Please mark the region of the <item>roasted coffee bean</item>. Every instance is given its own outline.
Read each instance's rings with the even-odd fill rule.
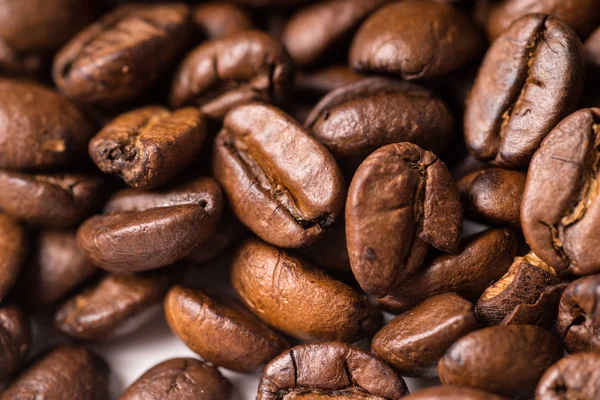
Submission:
[[[345,224],[340,221],[323,237],[316,242],[309,246],[305,247],[299,249],[299,253],[314,264],[327,269],[338,271],[345,271],[350,272],[351,270],[346,240]]]
[[[219,119],[223,118],[227,112],[236,106],[254,101],[281,103],[288,91],[293,78],[291,61],[281,43],[261,31],[254,30],[239,32],[223,38],[205,42],[188,54],[181,64],[173,79],[170,101],[173,106],[196,105],[210,118]]]
[[[226,249],[241,239],[247,232],[245,228],[230,210],[225,210],[223,216],[219,222],[214,233],[204,242],[200,245],[192,250],[188,257],[188,259],[195,263],[205,263],[215,258]]]
[[[3,299],[15,283],[25,261],[29,245],[27,235],[25,231],[15,219],[5,214],[0,213],[0,301]]]
[[[205,360],[214,364],[237,371],[251,373],[257,370],[289,347],[286,341],[237,303],[211,290],[205,289],[193,289],[175,285],[169,292],[165,300],[165,314],[170,327],[173,331],[184,343]]]
[[[361,22],[371,13],[384,4],[388,0],[373,0],[369,1],[357,0],[328,0],[302,9],[293,15],[288,21],[283,32],[282,40],[296,65],[304,66],[316,63],[337,50],[346,50],[352,35]]]
[[[148,370],[139,378],[120,396],[118,400],[162,400],[166,399],[179,400],[230,400],[232,391],[232,385],[217,369],[199,360],[188,358],[177,358],[164,361]]]
[[[0,171],[0,206],[5,212],[33,225],[48,228],[70,228],[76,226],[83,220],[91,215],[105,197],[105,177],[82,172],[46,173],[29,173],[6,171]]]
[[[499,280],[488,287],[476,304],[475,310],[478,320],[484,324],[489,325],[530,324],[553,330],[555,326],[559,300],[567,284],[557,275],[556,270],[542,261],[533,252],[521,257],[517,257],[507,273]]]
[[[110,106],[136,98],[140,95],[152,84],[157,81],[174,60],[185,48],[192,31],[191,9],[182,3],[167,4],[125,5],[112,11],[76,35],[55,57],[53,69],[53,79],[60,91],[68,97],[78,102]]]
[[[348,252],[353,273],[361,287],[368,293],[380,297],[386,296],[393,287],[420,268],[430,245],[446,252],[454,252],[459,249],[463,214],[455,182],[444,164],[432,153],[410,143],[400,143],[385,146],[371,154],[356,171],[348,192],[346,207],[346,228]]]
[[[119,175],[129,186],[146,189],[157,187],[169,182],[197,157],[206,136],[206,120],[198,109],[189,107],[172,112],[163,107],[147,106],[121,115],[103,128],[89,143],[89,155],[103,173]]]
[[[560,361],[548,369],[541,379],[536,390],[536,400],[561,400],[565,399],[569,400],[573,399],[590,400],[600,398],[600,353],[578,353],[565,358]]]
[[[54,349],[43,356],[34,364],[17,378],[0,396],[0,400],[29,400],[33,399],[56,400],[72,399],[85,400],[106,400],[108,396],[108,379],[109,369],[104,360],[84,347],[78,346],[62,346]]]
[[[93,135],[93,128],[84,116],[73,104],[50,89],[35,83],[0,79],[0,168],[17,169],[37,169],[61,167],[85,157],[87,143]]]
[[[477,322],[472,303],[453,293],[448,293],[432,297],[410,310],[398,316],[380,330],[374,338],[371,346],[374,353],[394,367],[397,372],[404,376],[437,376],[437,363],[451,345],[460,338],[477,329]]]
[[[0,382],[16,371],[25,359],[30,345],[30,328],[28,319],[21,309],[14,305],[2,305],[0,308],[0,349]]]
[[[495,229],[478,234],[466,239],[459,253],[455,255],[448,254],[439,256],[424,266],[414,275],[399,285],[386,297],[379,300],[383,305],[397,312],[402,312],[433,296],[444,293],[455,292],[462,297],[474,302],[478,299],[491,282],[498,280],[507,272],[517,252],[517,240],[514,234],[508,229]]]
[[[600,275],[594,275],[582,278],[571,283],[565,290],[561,298],[558,314],[557,329],[558,333],[563,340],[566,350],[572,353],[586,351],[593,351],[600,352],[600,306]]]
[[[600,1],[596,0],[576,0],[572,1],[554,0],[502,0],[494,4],[489,12],[486,25],[486,29],[488,37],[492,41],[509,28],[514,21],[527,14],[538,13],[551,15],[567,24],[581,37],[587,36],[600,22]]]
[[[528,325],[509,325],[492,327],[473,332],[459,340],[450,347],[446,354],[439,362],[439,375],[442,383],[457,386],[464,386],[491,392],[508,397],[525,396],[531,394],[535,389],[536,385],[543,374],[550,366],[562,357],[562,347],[558,338],[539,327]]]
[[[194,8],[192,16],[196,26],[203,34],[207,39],[219,39],[243,31],[251,30],[254,24],[249,13],[242,8],[230,3],[219,1],[213,1],[200,4]]]
[[[582,46],[577,36],[566,24],[555,18],[539,14],[531,14],[519,19],[492,44],[482,64],[467,103],[464,124],[466,142],[470,152],[478,158],[495,164],[513,168],[526,166],[543,140],[559,121],[574,108],[580,95],[583,75]]]
[[[365,76],[353,71],[344,65],[333,65],[309,72],[298,72],[295,77],[294,91],[301,95],[303,98],[307,97],[316,102],[328,93],[341,87],[355,83],[365,78]],[[299,99],[293,99],[296,101]]]
[[[565,270],[578,275],[592,274],[600,271],[600,254],[597,250],[600,245],[600,199],[597,195],[600,158],[598,147],[600,140],[600,108],[579,110],[561,122],[550,134],[536,153],[530,167],[521,210],[521,220],[525,237],[533,252],[550,265],[560,270]]]
[[[0,39],[0,76],[4,77],[19,78],[27,78],[34,79],[40,75],[41,75],[45,64],[43,57],[33,54],[20,54],[12,49],[4,42]]]
[[[408,391],[402,378],[393,371],[388,365],[372,355],[357,348],[337,342],[322,343],[297,346],[275,358],[265,369],[259,385],[257,400],[310,399],[351,399],[394,400],[402,398]]]
[[[209,238],[216,229],[222,210],[222,194],[220,188],[212,178],[204,177],[188,177],[173,186],[152,192],[135,189],[126,189],[119,192],[110,199],[105,208],[105,214],[92,217],[83,223],[78,230],[78,243],[95,265],[112,272],[125,273],[152,269],[171,264],[185,257],[196,247]]]
[[[522,172],[496,168],[490,168],[474,172],[464,177],[457,182],[458,189],[466,216],[478,220],[506,225],[516,228],[520,228],[520,211],[523,194],[525,187],[527,175]]]
[[[355,341],[375,332],[380,322],[381,316],[374,306],[359,292],[336,280],[301,259],[288,255],[283,251],[256,240],[252,239],[245,242],[238,251],[233,261],[231,275],[233,286],[244,303],[253,313],[273,327],[299,339],[321,341],[326,340]]]
[[[54,325],[57,330],[77,339],[95,341],[108,339],[129,334],[137,330],[160,312],[163,298],[179,272],[176,266],[170,268],[133,275],[108,275],[65,302],[58,308],[54,317]]]
[[[505,399],[490,393],[474,389],[464,387],[444,386],[439,386],[421,389],[403,398],[403,400],[505,400]]]
[[[399,142],[412,142],[426,149],[436,152],[443,150],[452,135],[453,119],[445,104],[430,92],[415,84],[386,78],[372,77],[338,89],[325,96],[315,107],[306,119],[305,125],[317,139],[325,145],[340,162],[347,166],[355,167],[371,153],[384,145]]]
[[[394,2],[379,9],[363,23],[354,38],[349,57],[351,68],[364,72],[375,72],[395,74],[406,80],[419,79],[443,75],[453,71],[467,64],[478,56],[482,49],[482,39],[470,20],[458,10],[448,3],[423,0],[408,0]]]
[[[239,219],[263,240],[280,247],[302,247],[314,242],[326,232],[339,218],[343,208],[345,185],[341,172],[334,159],[324,146],[311,136],[289,116],[275,107],[258,103],[237,107],[227,115],[222,129],[215,141],[213,164],[213,173],[227,195],[232,209]]]

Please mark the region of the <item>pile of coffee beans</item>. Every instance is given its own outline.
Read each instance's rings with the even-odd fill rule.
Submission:
[[[232,0],[228,1],[110,0],[0,0],[0,400],[227,400],[238,397],[261,400],[510,400],[600,400],[600,0]],[[152,366],[132,384],[113,388],[115,374],[98,344],[126,335],[141,341],[157,321],[165,321],[172,332],[198,358],[172,358]],[[241,393],[224,369],[261,377],[257,393]],[[427,378],[410,387],[428,387],[409,393],[405,378]],[[58,345],[39,333],[50,330],[63,341]]]

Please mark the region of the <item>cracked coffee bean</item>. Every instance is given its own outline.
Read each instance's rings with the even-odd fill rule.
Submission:
[[[207,39],[218,39],[226,37],[236,33],[253,29],[254,24],[251,15],[241,7],[221,1],[204,2],[193,9],[192,17],[197,29],[199,29]]]
[[[0,301],[5,297],[16,282],[18,277],[25,262],[29,247],[29,240],[25,230],[16,219],[0,212]]]
[[[403,400],[506,400],[502,397],[491,394],[491,393],[465,387],[443,386],[438,386],[418,390],[403,398]]]
[[[30,327],[28,318],[22,310],[15,305],[9,304],[4,304],[0,308],[0,347],[2,350],[0,353],[0,382],[15,372],[21,365],[24,361],[28,352],[30,345]]]
[[[569,400],[573,399],[590,400],[600,398],[600,353],[578,353],[567,357],[561,360],[549,368],[540,380],[536,390],[536,400]]]

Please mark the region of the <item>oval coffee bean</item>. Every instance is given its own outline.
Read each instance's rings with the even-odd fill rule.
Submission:
[[[541,379],[536,390],[536,400],[551,400],[574,399],[590,400],[600,398],[600,353],[588,352],[590,353],[578,353],[562,359],[548,369]]]
[[[43,169],[61,167],[83,158],[85,155],[87,143],[94,133],[93,128],[82,113],[70,102],[53,91],[36,83],[3,79],[0,82],[0,168],[15,169]]]
[[[379,325],[381,316],[376,308],[359,292],[340,282],[333,279],[301,259],[293,257],[278,249],[256,240],[252,239],[245,242],[239,249],[233,261],[231,275],[233,286],[246,306],[261,319],[277,329],[297,338],[307,340],[327,340],[354,341],[362,338],[375,331]]]
[[[17,370],[25,359],[30,346],[30,331],[29,320],[22,310],[16,306],[3,304],[0,308],[0,347],[3,351],[0,351],[0,382]]]
[[[103,173],[119,175],[129,186],[146,189],[160,186],[168,182],[177,175],[197,157],[206,136],[206,120],[198,109],[186,108],[171,112],[164,107],[148,106],[121,115],[104,127],[89,143],[89,155]]]
[[[5,212],[33,225],[48,228],[70,228],[76,226],[93,212],[105,197],[105,180],[103,176],[89,174],[84,172],[44,173],[37,174],[6,171],[0,171],[0,206]]]
[[[213,171],[215,178],[222,186],[228,197],[232,209],[239,219],[263,240],[280,247],[302,247],[314,242],[328,230],[340,216],[343,208],[345,185],[341,172],[334,159],[324,146],[311,136],[288,115],[273,106],[255,103],[236,108],[226,116],[222,130],[216,138],[213,159]]]
[[[23,266],[28,252],[29,244],[26,231],[23,228],[15,219],[5,214],[0,213],[0,301],[3,299],[15,283]]]
[[[479,159],[512,168],[527,166],[532,156],[553,127],[573,109],[580,95],[583,76],[582,46],[577,36],[568,26],[555,18],[533,13],[519,19],[493,43],[486,55],[468,99],[464,122],[465,138],[470,152]]]
[[[292,67],[290,59],[281,43],[261,31],[253,30],[236,33],[224,38],[205,42],[189,53],[180,65],[174,77],[171,90],[170,101],[174,108],[189,105],[198,106],[209,118],[222,119],[227,112],[236,106],[254,101],[262,101],[278,103],[283,100],[292,82]]]
[[[232,385],[217,369],[199,360],[188,358],[177,358],[164,361],[148,370],[121,394],[118,400],[162,400],[166,399],[181,400],[190,400],[194,399],[205,400],[230,400],[232,392]]]
[[[124,5],[105,15],[99,20],[78,33],[55,57],[53,69],[53,79],[60,91],[68,97],[78,102],[111,106],[135,98],[141,94],[160,77],[185,47],[192,31],[191,11],[189,7],[180,3],[170,4]]]
[[[177,336],[189,347],[206,361],[235,371],[253,373],[289,347],[286,341],[237,303],[207,289],[192,289],[179,286],[174,286],[169,292],[165,300],[165,314],[170,327]]]
[[[600,159],[598,144],[600,140],[600,108],[592,108],[579,110],[565,119],[553,129],[533,158],[528,174],[528,178],[524,194],[521,215],[524,235],[533,252],[550,265],[560,270],[565,270],[578,275],[584,275],[600,272],[600,254],[596,251],[600,243],[600,197],[597,196]]]
[[[454,292],[471,301],[476,301],[490,283],[499,279],[507,272],[517,252],[517,238],[509,229],[493,229],[467,238],[458,254],[446,254],[439,256],[423,267],[414,275],[400,284],[386,297],[379,300],[384,306],[397,312],[402,312],[407,310],[424,300],[439,294]]]
[[[517,228],[521,228],[520,219],[520,209],[527,176],[524,172],[495,168],[490,168],[474,172],[462,178],[457,184],[463,206],[468,217],[489,221]]]
[[[411,142],[435,152],[443,150],[451,137],[453,121],[452,116],[444,103],[430,92],[415,84],[387,78],[371,77],[338,89],[325,96],[313,109],[306,120],[305,125],[318,140],[325,145],[340,162],[355,167],[371,153],[384,145],[399,142]]]
[[[379,9],[363,23],[354,38],[349,55],[350,64],[353,69],[363,72],[375,72],[396,74],[405,80],[419,79],[443,75],[464,66],[478,56],[482,48],[482,40],[475,27],[467,17],[448,3],[418,0],[394,2]]]
[[[455,182],[444,164],[432,153],[410,143],[399,143],[385,146],[371,154],[360,166],[353,177],[348,193],[346,208],[346,229],[348,252],[353,273],[361,287],[368,293],[380,297],[387,295],[391,288],[419,269],[430,245],[444,251],[453,252],[459,249],[463,215]]]
[[[135,189],[124,189],[113,196],[106,205],[104,215],[97,215],[84,222],[78,230],[78,244],[95,265],[112,272],[125,273],[147,270],[171,264],[185,257],[196,247],[209,238],[216,229],[222,210],[222,194],[220,188],[211,177],[186,178],[175,185],[161,190],[152,192]]]
[[[105,361],[89,350],[81,346],[62,346],[54,349],[44,355],[34,364],[11,383],[7,390],[0,395],[0,400],[29,400],[33,399],[56,400],[72,399],[85,400],[106,400],[108,396],[108,380],[109,368]]]
[[[310,399],[351,399],[396,400],[402,398],[408,392],[404,380],[388,365],[374,356],[355,347],[337,342],[318,343],[297,346],[275,358],[265,369],[259,384],[257,400]]]
[[[492,327],[473,332],[459,340],[451,346],[439,363],[439,375],[443,384],[471,387],[509,397],[526,396],[534,391],[537,383],[547,368],[557,361],[562,357],[562,347],[558,338],[539,327],[528,325],[509,325]]]
[[[561,298],[558,314],[557,329],[559,335],[562,339],[567,350],[572,353],[586,351],[593,351],[600,352],[600,306],[600,275],[591,275],[577,280],[571,283],[565,290]]]
[[[376,334],[371,345],[373,353],[392,365],[398,373],[404,376],[437,376],[437,363],[451,345],[465,335],[477,329],[477,322],[472,303],[453,293],[449,293],[432,297],[410,310],[396,317]]]
[[[203,34],[208,39],[219,39],[243,31],[251,30],[254,26],[251,15],[246,10],[233,4],[217,1],[203,3],[195,7],[193,10],[192,18],[196,26]]]
[[[418,390],[403,398],[403,400],[505,400],[505,399],[490,393],[474,389],[464,387],[444,386],[438,386]]]

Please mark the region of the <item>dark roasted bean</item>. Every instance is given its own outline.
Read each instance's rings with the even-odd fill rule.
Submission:
[[[600,398],[600,353],[577,353],[561,360],[549,368],[541,379],[536,390],[536,400],[556,400],[573,399],[590,400]]]

